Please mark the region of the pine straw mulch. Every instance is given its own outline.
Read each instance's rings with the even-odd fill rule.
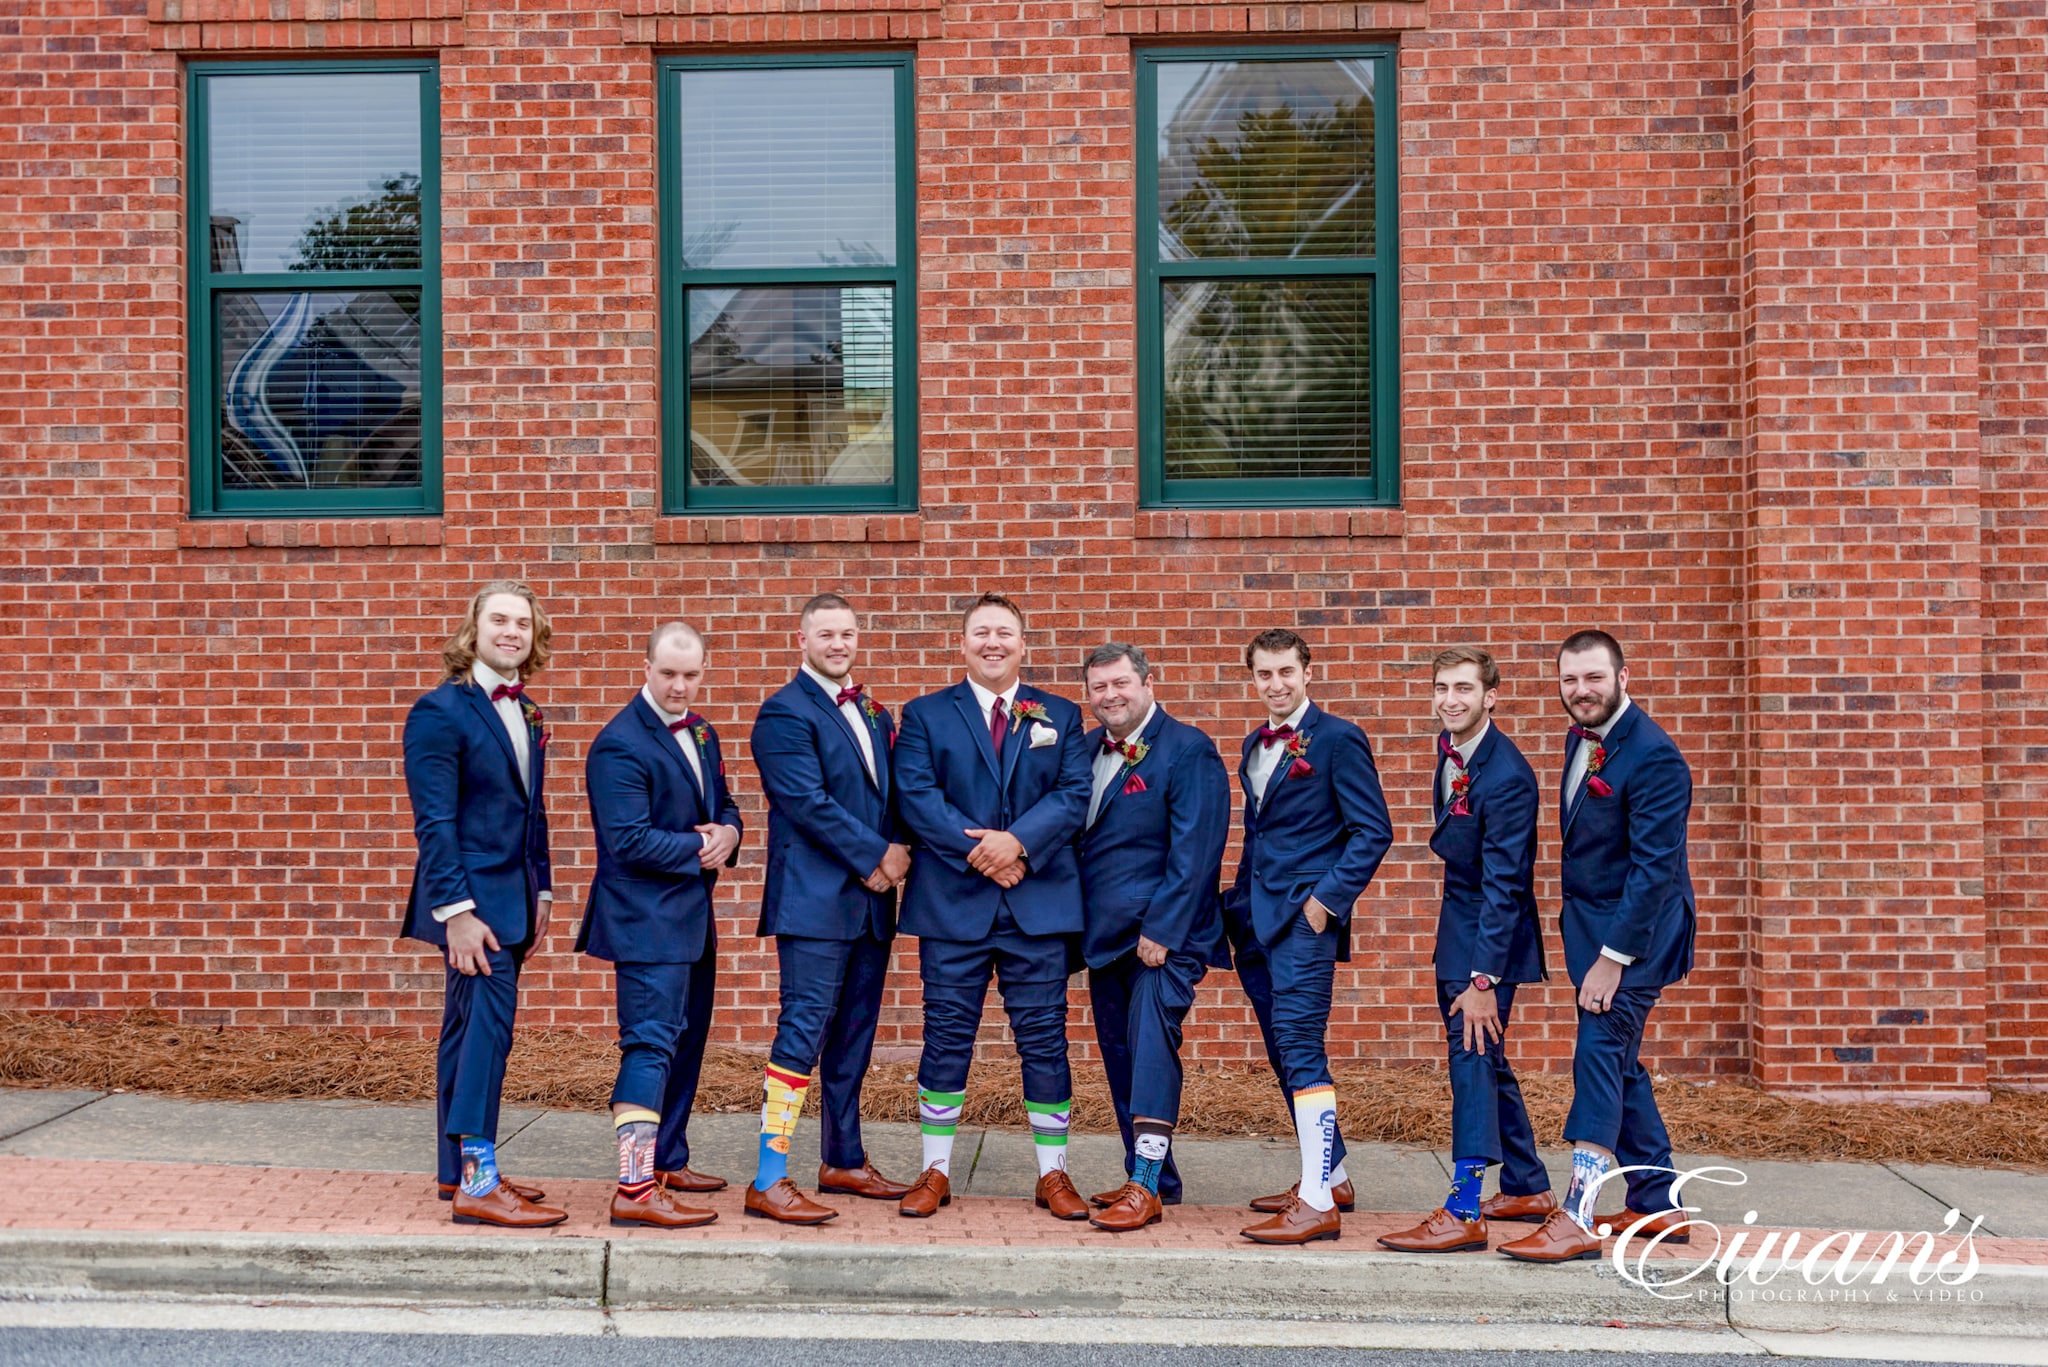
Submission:
[[[194,1099],[420,1102],[432,1099],[435,1045],[432,1039],[308,1030],[228,1031],[173,1022],[152,1014],[72,1021],[30,1013],[0,1013],[0,1085],[144,1092]],[[1769,1094],[1741,1085],[1698,1085],[1670,1079],[1659,1086],[1659,1106],[1679,1150],[1744,1158],[1951,1163],[2048,1170],[2048,1094],[1994,1090],[1990,1104],[1949,1103],[1929,1106],[1827,1103]],[[1449,1141],[1447,1084],[1439,1069],[1350,1067],[1337,1070],[1341,1126],[1349,1139],[1440,1148]],[[612,1083],[617,1056],[609,1039],[566,1032],[524,1031],[517,1038],[503,1091],[506,1105],[601,1111]],[[1186,1079],[1181,1133],[1206,1136],[1268,1136],[1284,1132],[1285,1118],[1270,1072],[1191,1068]],[[713,1047],[704,1065],[697,1108],[713,1112],[749,1112],[759,1107],[761,1056]],[[963,1118],[970,1124],[1024,1125],[1015,1063],[995,1058],[978,1064]],[[916,1120],[915,1065],[896,1061],[873,1066],[862,1111],[873,1120]],[[1520,1080],[1540,1140],[1556,1142],[1571,1098],[1568,1077],[1525,1073]],[[1105,1082],[1097,1066],[1076,1067],[1075,1129],[1104,1132],[1115,1125]]]

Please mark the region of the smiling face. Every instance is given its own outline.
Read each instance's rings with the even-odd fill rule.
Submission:
[[[475,654],[482,663],[502,676],[511,677],[516,675],[531,653],[534,637],[534,623],[531,605],[520,594],[494,593],[485,599],[478,612]]]
[[[665,636],[655,647],[653,653],[646,663],[646,682],[652,697],[661,708],[672,715],[685,714],[690,710],[704,682],[706,666],[705,653],[700,642],[678,633]]]
[[[997,605],[987,604],[975,609],[965,621],[962,649],[970,677],[992,693],[1002,694],[1017,680],[1025,655],[1022,623],[1013,613]]]
[[[817,673],[842,685],[852,672],[858,646],[858,622],[854,611],[841,608],[822,608],[813,612],[800,626],[798,641],[806,664]]]
[[[1116,740],[1125,740],[1139,725],[1153,706],[1153,692],[1149,678],[1140,674],[1130,659],[1122,658],[1087,670],[1085,683],[1088,705],[1095,716]]]
[[[1602,726],[1616,714],[1625,698],[1628,672],[1625,667],[1617,669],[1611,654],[1603,645],[1584,650],[1563,653],[1559,659],[1559,691],[1562,704],[1574,722],[1583,727]]]
[[[1267,707],[1274,723],[1282,722],[1306,701],[1312,676],[1308,667],[1302,663],[1297,652],[1290,649],[1277,652],[1256,649],[1252,655],[1251,669],[1255,691]]]
[[[1496,702],[1497,690],[1485,688],[1478,664],[1462,663],[1441,670],[1436,674],[1433,685],[1433,704],[1436,715],[1447,731],[1454,745],[1466,744],[1486,721]]]

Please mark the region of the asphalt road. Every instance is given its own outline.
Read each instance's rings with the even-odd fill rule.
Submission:
[[[373,1334],[327,1332],[0,1328],[0,1364],[11,1367],[400,1367],[699,1367],[735,1367],[750,1363],[821,1362],[836,1367],[958,1367],[965,1356],[978,1367],[1310,1367],[1561,1367],[1568,1363],[1613,1363],[1617,1367],[1755,1367],[1767,1358],[1739,1355],[1494,1351],[1489,1352],[1187,1347],[1160,1345],[1073,1346],[1043,1343],[963,1344],[946,1337],[942,1318],[931,1342],[759,1339],[632,1339],[584,1337]],[[1880,1367],[1877,1363],[1837,1362],[1833,1367]]]

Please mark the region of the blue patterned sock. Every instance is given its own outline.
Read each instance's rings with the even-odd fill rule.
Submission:
[[[461,1160],[461,1185],[463,1192],[473,1197],[486,1196],[501,1183],[495,1158],[495,1146],[493,1141],[474,1136],[461,1136],[460,1140]]]
[[[1134,1128],[1134,1162],[1131,1180],[1157,1196],[1163,1166],[1170,1149],[1171,1128],[1155,1122],[1139,1122]]]
[[[1482,1159],[1455,1159],[1453,1185],[1444,1203],[1445,1210],[1460,1220],[1470,1221],[1478,1218],[1487,1161]]]
[[[1563,1208],[1569,1217],[1583,1229],[1592,1232],[1595,1220],[1594,1197],[1598,1184],[1611,1167],[1612,1159],[1609,1155],[1582,1147],[1574,1147],[1572,1177]]]

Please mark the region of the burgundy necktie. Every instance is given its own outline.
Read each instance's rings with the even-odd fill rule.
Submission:
[[[500,684],[495,687],[490,695],[490,699],[493,703],[504,698],[510,697],[517,701],[523,693],[523,683],[514,683],[512,684]]]
[[[1276,741],[1292,737],[1296,730],[1290,725],[1285,725],[1275,728],[1269,725],[1262,725],[1255,734],[1262,746],[1268,747]]]
[[[1000,756],[1009,730],[1009,710],[999,696],[991,703],[990,724],[994,750]]]
[[[1466,768],[1466,763],[1464,758],[1450,741],[1447,733],[1440,733],[1438,744],[1440,755],[1451,762],[1461,771]]]
[[[865,686],[857,684],[841,688],[835,699],[835,706],[843,706],[850,701],[857,701],[861,696]]]

